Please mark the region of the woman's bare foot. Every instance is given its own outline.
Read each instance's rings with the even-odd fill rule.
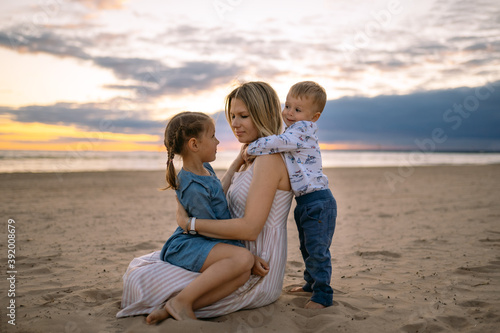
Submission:
[[[186,307],[182,304],[177,301],[176,298],[175,298],[168,300],[165,305],[165,308],[172,317],[177,320],[188,320],[192,319],[196,320],[197,319],[191,307]]]
[[[308,301],[305,306],[306,309],[321,309],[325,308],[325,306],[321,304],[312,301]]]
[[[158,323],[170,317],[170,315],[164,306],[160,309],[155,310],[150,314],[148,315],[146,319],[146,323],[149,325],[153,325]]]

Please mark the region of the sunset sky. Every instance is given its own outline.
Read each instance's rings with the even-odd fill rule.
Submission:
[[[217,121],[221,149],[234,148],[236,143],[220,115],[225,95],[239,82],[255,80],[269,81],[284,102],[289,86],[298,81],[315,80],[326,88],[329,101],[318,123],[323,149],[430,149],[430,139],[437,149],[500,150],[500,6],[497,1],[423,0],[418,1],[340,0],[281,1],[215,0],[158,1],[80,0],[17,0],[0,2],[0,150],[162,150],[162,132],[168,118],[182,110],[195,110],[213,114]]]

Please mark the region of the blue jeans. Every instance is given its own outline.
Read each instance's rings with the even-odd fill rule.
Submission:
[[[295,220],[298,230],[300,245],[300,249],[305,265],[304,278],[306,283],[303,287],[304,291],[312,292],[311,301],[327,306],[331,306],[333,302],[333,290],[330,284],[332,273],[330,247],[336,224],[337,210],[337,206],[336,201],[329,189],[310,193],[296,198],[297,204],[294,213]]]

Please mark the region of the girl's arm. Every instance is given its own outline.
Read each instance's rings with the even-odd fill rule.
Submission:
[[[268,217],[277,189],[284,176],[288,183],[288,178],[283,160],[280,154],[274,155],[264,155],[255,159],[255,163],[252,181],[250,187],[246,203],[244,217],[227,220],[216,220],[196,219],[196,228],[197,232],[204,236],[225,239],[255,240],[260,233]],[[181,228],[185,229],[189,219],[185,211],[178,205],[177,223]]]

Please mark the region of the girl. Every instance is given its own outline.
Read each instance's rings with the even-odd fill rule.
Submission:
[[[219,142],[215,136],[215,126],[213,121],[208,115],[198,112],[182,112],[171,119],[166,128],[164,142],[168,153],[166,179],[168,186],[176,191],[178,200],[190,216],[209,219],[231,219],[225,195],[221,183],[209,163],[215,160],[217,146]],[[230,281],[238,287],[244,284],[249,278],[251,273],[262,276],[266,275],[268,271],[267,263],[247,250],[241,241],[217,239],[197,235],[195,218],[191,218],[185,230],[179,227],[165,244],[160,254],[160,259],[175,265],[201,274],[177,295],[166,303],[165,308],[176,320],[196,319],[193,310],[193,302],[212,289],[217,288]],[[177,176],[173,162],[175,155],[180,155],[183,165]]]

